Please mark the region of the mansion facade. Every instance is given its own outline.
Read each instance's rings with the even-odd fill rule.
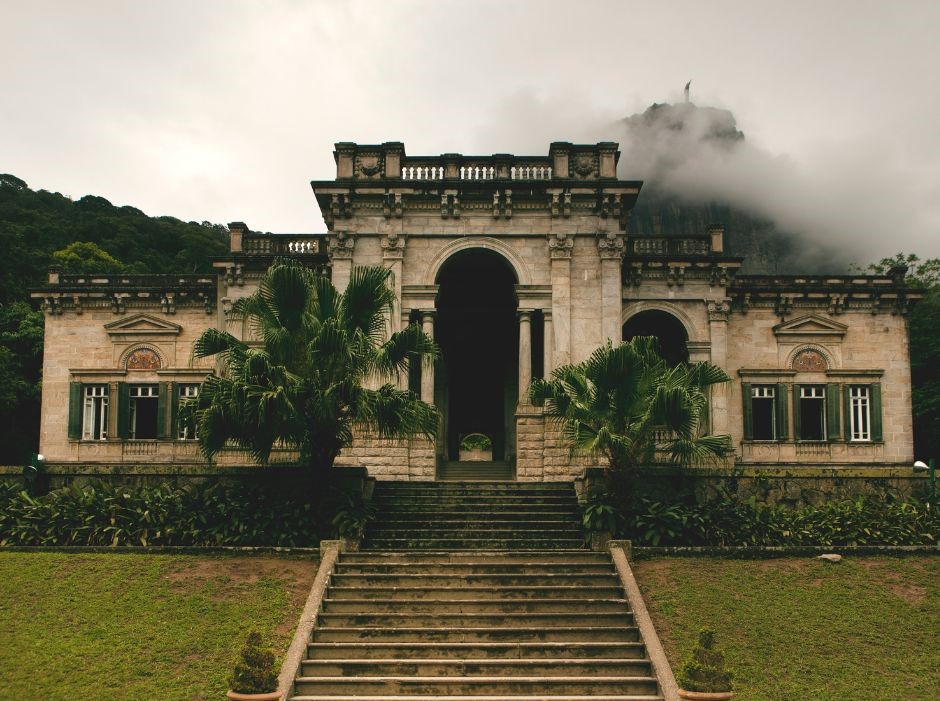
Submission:
[[[657,335],[664,357],[674,362],[707,360],[725,369],[733,381],[712,391],[708,430],[732,435],[736,453],[728,465],[799,469],[807,466],[891,468],[913,461],[911,382],[906,314],[919,295],[906,286],[902,269],[885,276],[767,276],[738,274],[743,260],[726,252],[720,227],[692,236],[635,236],[627,230],[628,216],[643,183],[617,179],[618,147],[614,142],[583,145],[555,142],[546,156],[407,156],[403,143],[335,145],[336,178],[311,184],[329,231],[324,234],[279,235],[254,232],[242,223],[230,224],[230,254],[214,261],[215,275],[64,275],[52,269],[47,285],[33,293],[46,312],[40,449],[49,463],[118,465],[134,463],[201,464],[197,443],[177,421],[179,402],[196,395],[214,360],[193,360],[192,343],[204,329],[215,326],[245,338],[245,329],[228,318],[233,301],[256,290],[260,277],[276,257],[297,257],[344,289],[354,266],[381,265],[391,269],[398,305],[387,322],[390,331],[418,323],[441,345],[441,358],[398,379],[442,412],[443,424],[438,440],[382,441],[363,434],[340,456],[339,464],[364,466],[379,479],[425,480],[459,476],[468,464],[467,438],[480,437],[484,462],[492,477],[535,481],[569,479],[590,463],[570,455],[557,430],[525,397],[529,382],[559,366],[584,360],[599,345],[640,335]],[[247,457],[233,450],[219,464],[247,465]]]

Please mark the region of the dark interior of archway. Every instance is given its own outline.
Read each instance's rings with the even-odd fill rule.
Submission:
[[[518,327],[514,290],[515,278],[512,270],[500,255],[484,249],[471,249],[454,255],[444,264],[438,276],[437,318],[435,324],[435,338],[441,348],[442,360],[435,384],[443,384],[447,431],[446,458],[457,460],[460,438],[470,433],[484,433],[493,441],[493,460],[504,460],[507,456],[507,423],[514,418],[513,411],[517,401]]]
[[[653,336],[659,339],[660,349],[660,355],[672,366],[689,360],[687,344],[688,339],[684,327],[680,321],[667,312],[656,310],[650,310],[639,313],[627,320],[622,329],[622,337],[625,342],[639,336]]]

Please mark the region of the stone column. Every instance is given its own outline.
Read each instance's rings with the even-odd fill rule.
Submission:
[[[399,376],[399,380],[398,385],[400,390],[409,390],[410,361],[406,359],[405,363],[405,367]],[[403,330],[410,324],[410,310],[402,309],[400,315],[400,320],[399,329]]]
[[[532,372],[531,357],[532,353],[531,332],[531,310],[518,310],[519,322],[519,405],[528,405],[528,390],[532,380]]]
[[[730,300],[715,300],[707,302],[711,350],[711,362],[727,371],[728,331],[728,322],[730,311]],[[712,405],[712,433],[719,434],[730,434],[729,402],[731,391],[730,382],[719,385],[713,386],[711,395]]]
[[[601,291],[602,339],[618,343],[621,339],[622,292],[621,273],[621,262],[624,250],[624,242],[623,237],[609,233],[598,239],[598,249],[600,258],[601,274]]]
[[[421,400],[429,404],[434,404],[434,360],[425,360],[421,369]],[[431,338],[434,337],[434,310],[422,310],[421,315],[423,331]]]
[[[549,378],[553,369],[553,345],[554,337],[552,311],[549,309],[542,309],[544,326],[543,343],[544,360],[543,361],[543,378]]]
[[[552,368],[570,363],[571,355],[570,333],[571,299],[571,258],[574,241],[572,236],[551,236],[549,240],[551,264],[552,309],[554,338],[552,343],[553,357]]]

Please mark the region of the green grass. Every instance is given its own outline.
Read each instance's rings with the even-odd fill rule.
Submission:
[[[49,701],[81,699],[194,701],[223,699],[233,661],[249,627],[258,628],[281,656],[288,644],[315,571],[315,562],[270,558],[99,554],[0,553],[0,699],[39,698]]]
[[[711,627],[735,675],[736,701],[790,701],[797,698],[818,701],[917,701],[940,698],[940,556],[901,557],[848,557],[836,565],[805,557],[758,561],[687,558],[663,558],[637,562],[633,567],[664,646],[677,675],[695,640],[699,627]]]

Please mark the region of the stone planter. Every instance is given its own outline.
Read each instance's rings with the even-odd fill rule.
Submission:
[[[227,698],[231,701],[278,701],[281,699],[281,695],[279,691],[256,694],[244,694],[229,690],[227,693]]]
[[[733,692],[698,692],[679,689],[678,692],[680,698],[689,701],[729,701],[733,696]]]

